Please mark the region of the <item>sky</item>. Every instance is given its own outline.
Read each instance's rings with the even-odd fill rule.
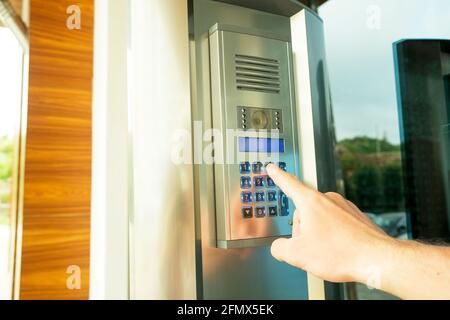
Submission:
[[[22,50],[16,39],[9,29],[0,26],[0,136],[9,135],[7,136],[12,136],[18,123],[17,119],[20,110],[21,88],[21,78]]]
[[[450,0],[330,0],[318,10],[324,22],[327,58],[337,135],[338,140],[359,136],[381,137],[386,136],[390,142],[399,143],[400,137],[398,120],[393,53],[392,44],[398,40],[410,38],[435,39],[450,39]]]

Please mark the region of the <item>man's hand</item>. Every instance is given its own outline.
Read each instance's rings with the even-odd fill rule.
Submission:
[[[292,239],[277,239],[272,245],[272,253],[275,258],[305,270],[325,280],[336,282],[356,281],[364,283],[405,299],[450,299],[450,247],[432,246],[412,241],[402,241],[391,238],[369,220],[356,206],[339,195],[334,193],[323,194],[307,187],[292,176],[273,165],[267,165],[267,172],[275,182],[295,204],[297,210],[294,214]]]
[[[375,225],[352,203],[346,200],[337,193],[329,193],[323,194],[304,185],[294,177],[273,165],[267,165],[267,172],[275,182],[295,204],[296,208],[293,219],[292,239],[277,239],[272,246],[272,255],[279,260],[305,270],[327,281],[338,282],[356,281],[365,282],[371,277],[371,273],[381,255],[389,255],[394,241]]]

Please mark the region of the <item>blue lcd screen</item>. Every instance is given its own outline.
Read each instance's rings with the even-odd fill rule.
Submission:
[[[239,139],[239,152],[256,152],[277,153],[284,153],[284,139],[263,138],[241,137]]]

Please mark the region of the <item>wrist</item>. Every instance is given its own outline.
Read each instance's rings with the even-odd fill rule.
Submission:
[[[393,271],[393,267],[395,266],[395,260],[398,253],[404,245],[401,240],[397,240],[386,235],[380,235],[366,244],[365,248],[361,248],[364,254],[359,254],[355,264],[355,268],[353,274],[353,281],[367,285],[369,287],[381,290],[385,290],[385,287],[388,286],[389,278]]]

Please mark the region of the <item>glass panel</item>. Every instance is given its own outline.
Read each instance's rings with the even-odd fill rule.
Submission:
[[[404,186],[401,131],[397,99],[395,67],[393,49],[393,44],[405,38],[440,39],[449,39],[448,18],[450,14],[450,3],[446,0],[433,0],[429,1],[417,0],[400,1],[384,0],[329,0],[318,9],[324,23],[331,91],[333,100],[338,152],[346,196],[363,210],[367,215],[387,232],[396,238],[407,238],[409,234],[407,226],[409,219],[405,194],[410,186]],[[348,299],[389,299],[393,297],[369,288],[365,285],[348,285],[347,290]],[[428,172],[436,173],[442,180],[445,176],[444,171],[438,172],[429,164]],[[441,135],[449,139],[448,126],[441,129]],[[421,92],[416,92],[414,99],[419,96]],[[450,154],[447,149],[447,162]],[[450,177],[446,179],[448,187]]]
[[[0,139],[0,299],[11,299],[13,272],[14,241],[15,231],[16,209],[17,163],[21,105],[22,87],[22,76],[23,54],[22,48],[10,30],[0,26]]]
[[[449,224],[450,218],[449,184],[450,180],[449,161],[449,114],[448,79],[450,72],[450,40],[405,40],[396,44],[395,49],[397,65],[397,76],[402,138],[402,149],[405,177],[405,196],[406,210],[410,216],[412,234],[414,238],[430,240],[449,241],[450,237]]]

